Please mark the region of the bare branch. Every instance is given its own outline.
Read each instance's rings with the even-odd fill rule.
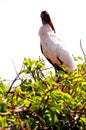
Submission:
[[[9,94],[11,90],[13,86],[13,85],[18,79],[18,77],[20,81],[21,80],[22,82],[22,80],[19,76],[22,69],[23,69],[23,64],[25,63],[22,63],[22,66],[19,72],[19,74],[17,71],[14,63],[12,59],[12,62],[14,66],[16,73],[17,76],[15,78],[12,82],[10,86],[8,91],[7,92],[6,97],[8,94],[8,92]]]
[[[17,74],[17,75],[11,84],[8,91],[7,92],[6,97],[10,91],[11,90],[13,85],[16,81],[19,76],[19,74]]]
[[[10,108],[11,111],[15,114],[17,114],[21,112],[23,113],[26,112],[28,113],[28,116],[30,114],[34,117],[40,118],[38,119],[43,122],[45,125],[45,121],[41,116],[31,109],[30,110],[31,103],[29,106],[17,107],[16,107],[13,109]],[[8,112],[2,113],[1,111],[0,114],[2,116],[8,116],[10,114]]]
[[[14,67],[16,74],[17,76],[17,70],[14,62],[12,58],[11,61]]]
[[[6,116],[10,114],[8,112],[2,113],[4,112],[0,112],[0,116]]]
[[[86,62],[86,55],[84,50],[82,46],[82,42],[80,38],[80,47],[83,53],[85,62]]]

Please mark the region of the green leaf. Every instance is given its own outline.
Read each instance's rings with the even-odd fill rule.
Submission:
[[[39,107],[39,106],[41,102],[41,97],[39,96],[34,96],[33,100],[32,107],[36,108]]]
[[[83,58],[79,56],[78,55],[77,59],[83,61]]]
[[[4,94],[6,91],[6,89],[3,83],[0,83],[0,93]]]
[[[85,125],[86,127],[86,118],[85,117],[81,117],[80,119],[82,123],[83,122]]]
[[[28,100],[24,100],[24,104],[27,105],[31,104],[30,103],[30,101]]]
[[[6,112],[7,111],[7,107],[6,103],[0,102],[0,112]]]

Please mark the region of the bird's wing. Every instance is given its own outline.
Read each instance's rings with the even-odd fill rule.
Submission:
[[[41,50],[45,57],[53,63],[51,64],[55,64],[56,62],[57,65],[61,65],[61,61],[59,59],[59,50],[57,53],[58,56],[57,57],[55,51],[56,53],[56,46],[53,41],[53,39],[52,41],[50,37],[49,37],[47,38],[42,42],[41,43]]]
[[[56,52],[55,52],[60,60],[62,61],[64,65],[66,65],[67,68],[69,72],[71,72],[75,70],[76,68],[77,70],[76,64],[75,66],[75,62],[72,55],[64,45],[60,42],[56,44]],[[59,56],[57,52],[57,51],[59,50]]]
[[[43,52],[42,45],[40,46],[41,50],[41,51],[49,62],[51,64],[52,64],[55,69],[55,71],[60,70],[65,72],[66,74],[66,71],[63,71],[65,70],[61,68],[58,64],[54,63],[52,62],[54,61],[50,61],[52,60],[47,57],[46,56]],[[60,60],[60,58],[58,62],[61,62],[62,63]]]
[[[61,43],[56,37],[57,36],[49,36],[45,38],[45,40],[42,45],[42,49],[43,53],[45,56],[46,57],[52,61],[53,63],[54,64],[61,65],[62,63],[68,67],[68,71],[74,71],[76,68],[72,55],[68,52],[68,50],[63,47]]]

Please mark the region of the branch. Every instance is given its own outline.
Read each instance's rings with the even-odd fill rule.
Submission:
[[[83,52],[85,63],[86,61],[86,55],[84,50],[82,46],[82,42],[80,38],[80,45],[81,51]]]
[[[7,112],[3,113],[5,112],[0,112],[0,116],[6,116],[10,114]]]
[[[11,90],[13,85],[16,81],[19,76],[19,74],[17,74],[17,75],[11,84],[8,91],[7,92],[6,97],[8,94],[9,92],[10,94],[10,90]]]
[[[45,120],[37,113],[31,109],[30,108],[31,104],[28,106],[23,107],[25,106],[22,107],[15,107],[14,109],[10,108],[12,110],[10,111],[14,113],[12,114],[18,114],[22,112],[24,114],[26,111],[28,115],[31,114],[35,119],[36,117],[41,121],[42,121],[44,125],[46,124]],[[8,116],[10,114],[8,112],[2,113],[4,112],[0,112],[0,116]]]
[[[22,66],[19,73],[18,74],[14,63],[12,60],[16,73],[16,75],[17,75],[11,84],[8,91],[7,92],[6,96],[9,94],[12,88],[14,83],[16,82],[18,78],[21,80],[22,80],[19,76],[21,71],[23,68],[23,63]]]

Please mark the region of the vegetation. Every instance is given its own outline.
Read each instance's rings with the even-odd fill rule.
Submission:
[[[66,74],[60,71],[55,76],[52,71],[46,71],[46,68],[43,60],[37,61],[38,60],[26,59],[25,57],[23,67],[19,73],[18,72],[17,76],[11,84],[12,85],[6,84],[0,78],[0,127],[5,129],[8,130],[85,130],[86,128],[86,64],[78,64],[78,71],[71,73]],[[19,80],[20,82],[18,86],[17,87],[14,83]],[[81,59],[80,57],[77,58]]]

